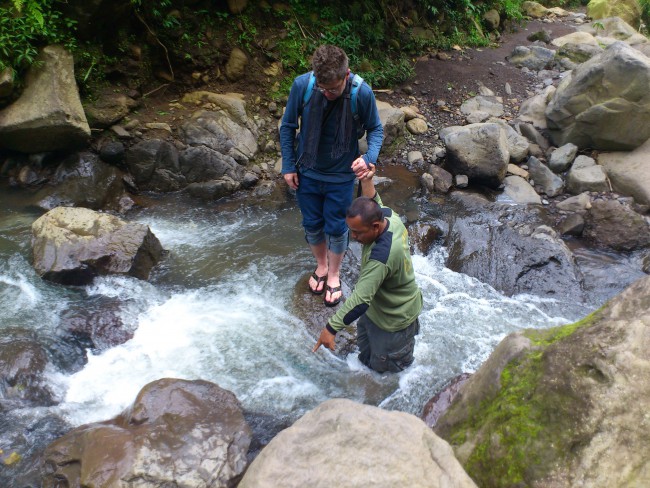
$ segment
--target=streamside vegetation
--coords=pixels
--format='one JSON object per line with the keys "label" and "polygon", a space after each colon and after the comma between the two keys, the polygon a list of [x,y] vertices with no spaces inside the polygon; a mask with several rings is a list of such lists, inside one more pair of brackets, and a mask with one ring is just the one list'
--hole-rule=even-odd
{"label": "streamside vegetation", "polygon": [[[137,79],[140,86],[156,78],[178,83],[192,83],[191,74],[225,63],[232,49],[240,48],[252,59],[260,58],[281,63],[283,81],[273,89],[278,93],[285,93],[293,76],[309,69],[309,56],[318,44],[329,43],[341,46],[350,56],[352,66],[375,88],[387,87],[405,80],[412,74],[414,58],[438,49],[447,49],[453,46],[487,46],[497,41],[499,33],[486,30],[484,15],[489,11],[499,12],[501,30],[522,21],[521,6],[524,0],[485,0],[478,2],[466,0],[335,0],[327,2],[320,0],[238,0],[93,0],[0,0],[0,73],[9,70],[18,86],[28,67],[36,61],[39,48],[52,43],[63,44],[74,53],[76,77],[83,96],[91,96],[93,88],[107,82],[120,82],[127,78]],[[547,6],[575,7],[587,0],[557,0],[540,2]],[[650,11],[650,0],[641,0],[648,19]],[[137,58],[138,64],[126,62]]]}

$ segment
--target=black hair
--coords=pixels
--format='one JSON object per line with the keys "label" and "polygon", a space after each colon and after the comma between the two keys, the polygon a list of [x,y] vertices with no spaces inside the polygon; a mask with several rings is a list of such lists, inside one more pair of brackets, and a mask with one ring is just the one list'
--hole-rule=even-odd
{"label": "black hair", "polygon": [[376,222],[383,220],[383,213],[379,204],[373,199],[366,197],[359,197],[354,200],[346,212],[346,217],[351,218],[359,216],[364,225],[370,225]]}

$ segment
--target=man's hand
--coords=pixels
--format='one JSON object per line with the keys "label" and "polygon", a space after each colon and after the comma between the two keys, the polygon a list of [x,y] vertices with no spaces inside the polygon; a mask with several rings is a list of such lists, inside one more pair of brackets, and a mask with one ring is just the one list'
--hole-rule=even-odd
{"label": "man's hand", "polygon": [[296,173],[286,173],[288,174],[284,174],[284,179],[288,186],[293,189],[295,190],[298,188],[299,182],[298,174]]}
{"label": "man's hand", "polygon": [[351,168],[359,180],[368,179],[373,177],[376,170],[374,165],[366,162],[362,156],[352,162]]}
{"label": "man's hand", "polygon": [[316,344],[312,350],[312,352],[316,352],[321,345],[333,351],[335,350],[335,335],[330,333],[327,328],[323,328],[321,332],[320,336]]}

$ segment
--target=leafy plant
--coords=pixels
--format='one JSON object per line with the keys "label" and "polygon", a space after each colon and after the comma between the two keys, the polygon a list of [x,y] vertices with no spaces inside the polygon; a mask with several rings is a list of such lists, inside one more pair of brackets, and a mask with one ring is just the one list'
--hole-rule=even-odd
{"label": "leafy plant", "polygon": [[74,30],[77,24],[72,20],[64,17],[58,8],[56,0],[12,0],[0,4],[0,71],[9,68],[19,77],[36,59],[39,48],[52,43],[61,43],[70,48],[75,46]]}

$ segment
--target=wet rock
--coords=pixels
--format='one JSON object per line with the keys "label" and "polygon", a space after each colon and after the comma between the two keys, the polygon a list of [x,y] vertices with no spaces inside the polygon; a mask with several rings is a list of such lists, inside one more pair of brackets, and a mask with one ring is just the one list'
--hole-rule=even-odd
{"label": "wet rock", "polygon": [[582,235],[597,245],[619,251],[630,251],[650,246],[650,227],[647,221],[640,215],[627,206],[622,204],[617,200],[595,200],[585,218],[585,227]]}
{"label": "wet rock", "polygon": [[577,214],[572,214],[563,219],[558,226],[558,229],[561,235],[581,236],[585,225],[584,219],[582,215],[575,213]]}
{"label": "wet rock", "polygon": [[151,232],[148,226],[137,223],[129,223],[109,214],[102,214],[86,208],[75,208],[57,207],[39,218],[32,225],[32,245],[35,271],[43,278],[64,284],[80,285],[89,283],[96,275],[113,274],[126,274],[142,279],[147,279],[151,268],[163,257],[163,250],[159,241]]}
{"label": "wet rock", "polygon": [[52,488],[64,482],[71,486],[116,486],[128,484],[130,480],[146,480],[146,486],[195,486],[234,487],[247,465],[246,454],[251,441],[251,431],[244,418],[239,402],[232,393],[206,381],[198,380],[193,381],[165,378],[148,384],[140,392],[133,405],[117,417],[109,421],[81,426],[49,445],[45,452],[46,472],[43,481],[43,488]]}
{"label": "wet rock", "polygon": [[58,206],[78,206],[97,210],[102,209],[118,209],[120,206],[119,202],[124,196],[126,191],[122,176],[122,172],[116,168],[99,160],[96,154],[88,152],[72,153],[58,164],[54,173],[49,179],[48,184],[44,186],[34,195],[33,200],[38,207],[46,210],[50,210]]}
{"label": "wet rock", "polygon": [[181,174],[178,150],[174,145],[166,141],[158,139],[152,139],[139,142],[127,150],[126,157],[127,170],[132,174],[139,189],[144,190],[163,192],[176,191],[182,189],[186,184],[185,177]]}
{"label": "wet rock", "polygon": [[416,254],[427,255],[433,247],[435,243],[443,234],[442,230],[434,225],[427,223],[417,222],[408,226],[409,240],[410,241],[411,253]]}
{"label": "wet rock", "polygon": [[123,143],[119,141],[108,141],[102,145],[99,152],[100,158],[104,161],[110,164],[118,166],[122,165],[124,161],[125,155],[125,148]]}
{"label": "wet rock", "polygon": [[14,328],[15,329],[3,329],[3,333],[0,339],[0,410],[7,410],[18,408],[54,405],[54,397],[43,376],[48,360],[46,352],[39,343],[36,334],[27,330]]}
{"label": "wet rock", "polygon": [[455,378],[438,393],[434,397],[430,399],[424,407],[421,419],[431,428],[435,427],[438,420],[450,406],[463,386],[471,376],[469,373],[463,373]]}
{"label": "wet rock", "polygon": [[521,293],[530,293],[541,296],[570,296],[579,302],[584,300],[581,272],[576,265],[573,254],[559,237],[535,230],[549,225],[549,220],[541,206],[527,206],[523,212],[522,207],[490,202],[472,195],[464,195],[457,192],[451,194],[449,228],[445,241],[449,254],[446,265],[451,269],[474,277],[509,295]]}
{"label": "wet rock", "polygon": [[[360,404],[344,399],[334,399],[325,402],[306,414],[290,427],[279,434],[266,446],[253,462],[240,483],[239,488],[327,486],[361,486],[369,483],[378,488],[401,486],[434,488],[439,487],[474,487],[475,485],[456,461],[448,444],[435,436],[425,423],[413,415]],[[333,450],[338,452],[338,469],[332,470],[328,463],[319,462]],[[386,439],[391,439],[391,449],[385,449]]]}

